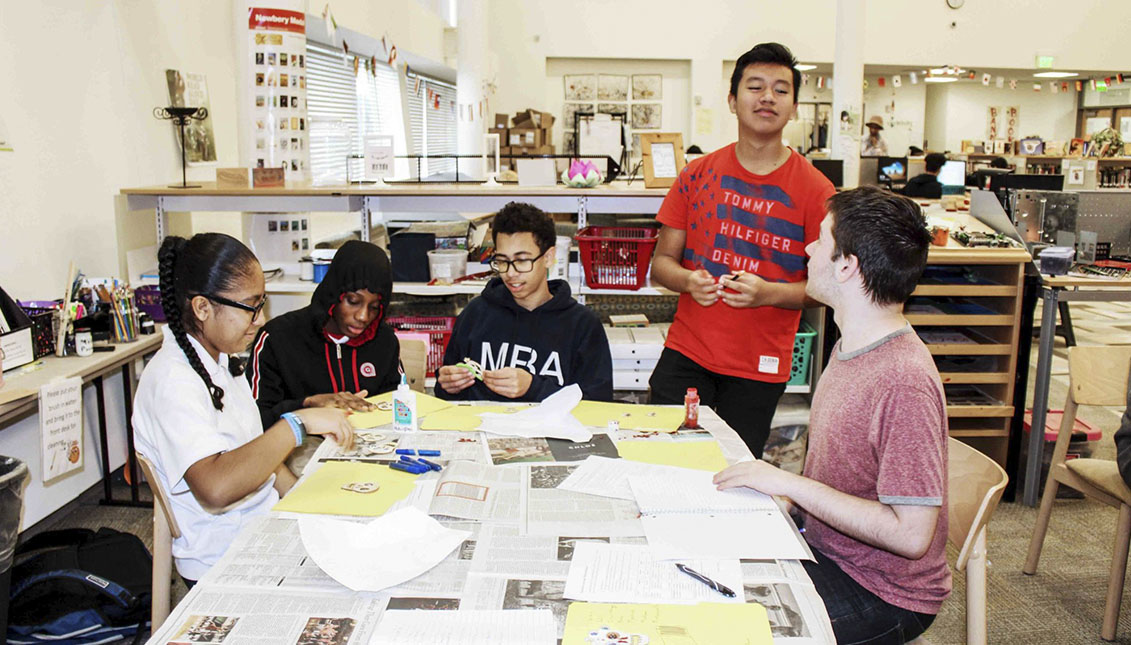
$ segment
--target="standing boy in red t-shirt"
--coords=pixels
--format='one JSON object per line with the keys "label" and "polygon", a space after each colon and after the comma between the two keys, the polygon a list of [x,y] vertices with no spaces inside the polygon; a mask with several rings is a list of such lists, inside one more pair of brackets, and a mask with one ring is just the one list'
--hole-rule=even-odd
{"label": "standing boy in red t-shirt", "polygon": [[800,73],[789,49],[777,43],[761,43],[740,57],[733,72],[728,102],[739,123],[739,141],[689,163],[671,188],[656,217],[662,226],[652,266],[653,280],[682,294],[664,351],[650,379],[652,404],[682,404],[687,388],[697,388],[702,405],[711,406],[742,437],[755,456],[761,457],[776,405],[790,377],[794,338],[805,301],[806,267],[804,247],[816,238],[828,198],[836,191],[830,182],[806,160],[782,143],[782,131],[796,109]]}

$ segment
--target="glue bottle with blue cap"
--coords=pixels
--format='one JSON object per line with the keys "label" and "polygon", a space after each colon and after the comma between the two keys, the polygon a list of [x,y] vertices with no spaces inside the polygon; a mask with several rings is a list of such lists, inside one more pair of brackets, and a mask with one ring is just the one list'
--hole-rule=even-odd
{"label": "glue bottle with blue cap", "polygon": [[418,431],[416,400],[416,393],[408,386],[406,374],[401,374],[401,381],[393,395],[394,430],[398,432],[414,432]]}

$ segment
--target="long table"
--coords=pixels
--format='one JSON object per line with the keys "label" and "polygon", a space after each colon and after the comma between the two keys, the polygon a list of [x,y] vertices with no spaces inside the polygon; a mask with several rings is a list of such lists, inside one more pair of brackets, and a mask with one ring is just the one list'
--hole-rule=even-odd
{"label": "long table", "polygon": [[131,425],[133,389],[133,361],[156,352],[162,345],[162,335],[158,329],[158,333],[142,336],[133,342],[112,344],[113,351],[96,352],[87,357],[71,356],[59,357],[50,355],[4,374],[4,386],[0,388],[0,428],[36,411],[40,387],[56,379],[78,377],[86,384],[92,384],[96,391],[101,458],[103,493],[103,504],[111,505],[148,506],[148,502],[139,502],[136,465],[132,459],[127,460],[130,478],[131,499],[125,502],[113,499],[110,475],[105,397],[103,378],[120,369],[123,379],[123,402],[125,414],[128,454],[133,455],[133,434]]}
{"label": "long table", "polygon": [[[556,619],[559,639],[570,601],[562,597],[575,544],[588,540],[618,544],[643,544],[645,538],[611,530],[609,536],[533,533],[523,534],[523,527],[500,523],[440,520],[447,526],[471,531],[473,536],[434,569],[410,581],[378,593],[352,592],[327,576],[308,558],[299,535],[297,515],[273,512],[244,528],[221,561],[192,589],[148,642],[163,645],[186,641],[199,632],[225,633],[224,645],[299,642],[301,634],[336,632],[334,643],[368,643],[387,609],[456,610],[509,609],[550,609]],[[823,604],[798,560],[741,560],[744,601],[761,603],[767,610],[776,644],[807,645],[833,642],[831,626]],[[652,439],[658,441],[717,441],[728,464],[752,456],[735,432],[710,409],[701,408],[700,423],[707,432],[684,432]],[[487,437],[482,432],[445,432],[403,434],[400,445],[421,445],[414,442],[449,442],[467,456],[475,455],[477,444],[484,461],[490,463]],[[575,462],[539,462],[502,465],[498,468],[520,472],[527,492],[561,480]],[[401,503],[427,510],[437,473],[420,477],[413,493]],[[304,478],[321,467],[324,459],[332,459],[337,446],[327,441],[319,448],[304,472]],[[610,436],[616,443],[644,438],[641,433],[621,430]],[[569,492],[582,507],[588,499],[597,507],[603,498]],[[555,512],[555,508],[538,508],[540,516]],[[444,458],[455,453],[444,447]]]}

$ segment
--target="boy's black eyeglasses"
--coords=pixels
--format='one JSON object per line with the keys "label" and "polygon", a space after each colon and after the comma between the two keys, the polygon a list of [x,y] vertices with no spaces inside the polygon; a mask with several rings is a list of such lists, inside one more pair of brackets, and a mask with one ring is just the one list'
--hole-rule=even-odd
{"label": "boy's black eyeglasses", "polygon": [[534,258],[523,258],[512,260],[504,259],[494,255],[490,260],[489,265],[492,270],[500,274],[504,273],[513,267],[516,272],[521,273],[528,273],[532,271],[534,262],[542,257],[547,253],[549,248]]}
{"label": "boy's black eyeglasses", "polygon": [[219,296],[208,294],[198,294],[214,302],[249,312],[253,313],[253,320],[259,316],[267,301],[266,293],[258,304],[254,306],[243,303]]}

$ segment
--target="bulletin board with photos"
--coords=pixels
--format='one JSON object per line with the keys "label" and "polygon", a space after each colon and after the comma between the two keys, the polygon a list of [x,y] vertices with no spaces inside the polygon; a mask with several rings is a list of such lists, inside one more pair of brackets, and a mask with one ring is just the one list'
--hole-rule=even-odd
{"label": "bulletin board with photos", "polygon": [[282,167],[290,178],[304,179],[308,171],[309,147],[307,124],[305,15],[300,12],[272,9],[254,8],[249,15],[249,54],[252,58],[251,73],[254,127],[249,129],[254,135],[254,155],[256,167]]}
{"label": "bulletin board with photos", "polygon": [[662,97],[663,75],[654,73],[642,74],[568,74],[563,77],[564,93],[563,116],[564,131],[562,152],[573,151],[577,134],[575,127],[575,117],[577,113],[611,114],[624,114],[632,137],[630,155],[634,159],[639,159],[641,151],[639,133],[660,130],[663,126],[663,114]]}

